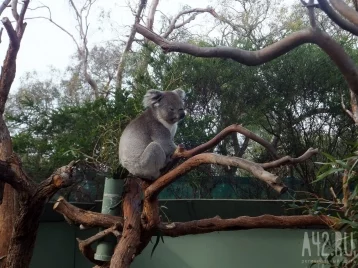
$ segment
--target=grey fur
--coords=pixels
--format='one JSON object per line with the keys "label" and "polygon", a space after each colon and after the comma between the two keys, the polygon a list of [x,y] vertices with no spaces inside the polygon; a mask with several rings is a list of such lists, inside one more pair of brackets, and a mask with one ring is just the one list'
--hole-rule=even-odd
{"label": "grey fur", "polygon": [[166,166],[175,150],[176,146],[173,139],[177,128],[177,122],[184,118],[183,101],[186,93],[180,89],[166,92],[152,89],[147,91],[143,99],[143,105],[147,108],[142,114],[132,121],[128,125],[123,132],[120,140],[119,149],[119,157],[121,165],[125,168],[132,174],[139,177],[154,180],[160,176],[160,170]]}

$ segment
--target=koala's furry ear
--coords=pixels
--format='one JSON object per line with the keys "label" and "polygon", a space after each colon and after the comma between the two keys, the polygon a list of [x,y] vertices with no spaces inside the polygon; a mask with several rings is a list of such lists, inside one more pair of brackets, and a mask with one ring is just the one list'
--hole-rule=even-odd
{"label": "koala's furry ear", "polygon": [[158,102],[163,96],[163,91],[156,90],[152,89],[148,90],[143,99],[143,105],[145,108],[149,107],[154,104]]}
{"label": "koala's furry ear", "polygon": [[184,100],[184,99],[186,95],[185,91],[180,88],[174,90],[172,91],[178,94],[180,98]]}

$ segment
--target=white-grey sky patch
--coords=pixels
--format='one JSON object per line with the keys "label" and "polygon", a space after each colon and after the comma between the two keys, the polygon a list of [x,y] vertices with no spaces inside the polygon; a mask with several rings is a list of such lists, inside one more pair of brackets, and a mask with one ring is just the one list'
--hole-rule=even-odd
{"label": "white-grey sky patch", "polygon": [[[17,61],[17,74],[12,88],[12,92],[17,89],[20,83],[20,77],[27,72],[36,71],[40,77],[49,74],[50,66],[63,70],[69,65],[71,61],[70,57],[75,53],[76,47],[74,43],[68,35],[46,20],[38,18],[27,20],[28,24],[24,35]],[[127,1],[107,0],[97,0],[91,12],[90,23],[90,29],[88,39],[90,48],[97,44],[108,41],[121,39],[125,40],[130,30],[130,26],[133,22],[133,17],[131,12],[127,5]],[[68,0],[32,0],[29,7],[32,9],[44,5],[48,6],[51,10],[53,20],[69,31],[74,35],[77,36],[75,28],[76,23],[73,11],[70,7]],[[165,0],[160,0],[158,8],[161,12],[169,17],[174,15],[179,12],[184,5],[203,8],[209,6],[215,7],[215,1],[207,0],[183,0],[179,1]],[[44,8],[33,10],[28,10],[27,17],[31,18],[41,16],[49,17],[48,10]],[[3,61],[8,44],[8,38],[5,32],[3,34],[0,52],[0,56]],[[192,24],[197,25],[204,22],[206,16],[201,14]],[[100,14],[102,11],[110,14],[110,20],[100,20]],[[12,18],[10,8],[8,8],[2,15]],[[83,0],[78,0],[74,2],[80,6]],[[201,28],[193,25],[193,30]],[[131,0],[133,6],[137,1]],[[293,2],[296,0],[288,0],[285,2]]]}

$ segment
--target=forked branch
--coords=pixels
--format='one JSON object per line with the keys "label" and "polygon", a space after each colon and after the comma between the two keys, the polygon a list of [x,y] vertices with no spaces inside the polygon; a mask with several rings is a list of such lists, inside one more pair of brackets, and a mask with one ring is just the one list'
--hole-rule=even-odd
{"label": "forked branch", "polygon": [[239,133],[250,139],[255,141],[263,146],[271,153],[274,158],[278,158],[276,150],[271,143],[262,138],[240,125],[235,124],[225,128],[212,139],[209,141],[194,148],[189,150],[185,150],[177,151],[173,157],[174,158],[188,158],[198,154],[206,151],[211,148],[215,147],[219,143],[228,136],[233,133]]}
{"label": "forked branch", "polygon": [[80,250],[83,255],[94,264],[102,266],[105,262],[96,260],[94,257],[95,253],[91,246],[92,244],[100,239],[101,239],[108,235],[113,234],[118,237],[118,233],[117,229],[120,228],[116,222],[113,226],[104,230],[85,240],[82,240],[78,238],[75,239],[78,241],[79,247]]}
{"label": "forked branch", "polygon": [[203,153],[192,157],[159,178],[145,190],[145,197],[148,198],[156,197],[164,188],[175,181],[181,176],[198,166],[204,164],[216,164],[226,166],[238,167],[247,171],[248,171],[257,178],[265,182],[280,194],[287,190],[286,186],[280,182],[278,176],[275,175],[265,170],[267,168],[279,167],[288,163],[298,163],[304,161],[309,157],[310,157],[319,151],[311,148],[305,153],[305,154],[298,158],[285,157],[269,163],[260,164],[252,162],[251,161],[236,157],[224,156],[212,153]]}

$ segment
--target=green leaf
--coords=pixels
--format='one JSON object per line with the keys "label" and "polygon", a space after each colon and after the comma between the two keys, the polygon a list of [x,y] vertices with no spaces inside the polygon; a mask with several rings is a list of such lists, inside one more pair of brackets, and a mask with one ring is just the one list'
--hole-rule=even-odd
{"label": "green leaf", "polygon": [[323,173],[316,177],[318,178],[311,183],[313,183],[317,182],[323,179],[329,175],[330,175],[337,172],[343,171],[346,169],[342,168],[333,168]]}
{"label": "green leaf", "polygon": [[161,236],[157,235],[156,240],[151,252],[151,257],[152,257],[154,252],[160,241],[160,237]]}

